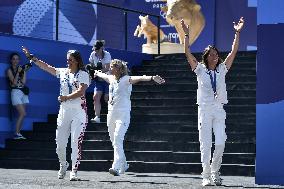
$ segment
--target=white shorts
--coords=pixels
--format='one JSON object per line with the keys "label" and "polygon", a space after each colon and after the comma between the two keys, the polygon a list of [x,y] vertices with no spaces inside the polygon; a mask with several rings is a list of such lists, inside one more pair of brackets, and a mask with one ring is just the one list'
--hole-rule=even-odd
{"label": "white shorts", "polygon": [[11,97],[12,105],[14,106],[22,104],[26,104],[29,103],[28,95],[26,95],[19,89],[12,89],[11,93]]}

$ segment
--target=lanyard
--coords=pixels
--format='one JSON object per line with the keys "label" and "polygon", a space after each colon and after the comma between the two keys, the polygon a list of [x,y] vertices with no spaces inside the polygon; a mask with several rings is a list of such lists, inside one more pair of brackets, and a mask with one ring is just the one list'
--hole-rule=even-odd
{"label": "lanyard", "polygon": [[214,94],[215,99],[217,97],[216,82],[216,73],[214,69],[214,79],[211,73],[211,71],[209,71],[210,78],[212,87]]}
{"label": "lanyard", "polygon": [[[72,92],[72,82],[71,84],[69,74],[71,73],[68,73],[68,78],[67,83],[69,91],[69,94],[73,93]],[[76,78],[79,71],[78,69],[78,71],[74,73],[74,78],[75,80],[75,76]]]}

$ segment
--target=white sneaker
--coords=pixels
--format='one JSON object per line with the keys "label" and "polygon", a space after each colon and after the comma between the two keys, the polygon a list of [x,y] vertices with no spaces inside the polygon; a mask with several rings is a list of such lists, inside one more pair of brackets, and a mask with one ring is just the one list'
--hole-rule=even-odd
{"label": "white sneaker", "polygon": [[71,171],[70,174],[70,181],[78,181],[79,180],[77,176],[77,171]]}
{"label": "white sneaker", "polygon": [[119,170],[112,168],[110,168],[109,171],[109,173],[115,176],[119,176],[120,174],[119,175]]}
{"label": "white sneaker", "polygon": [[58,172],[58,177],[59,179],[63,179],[65,177],[67,169],[68,169],[69,165],[69,164],[67,161],[65,165],[61,164],[60,165],[60,170]]}
{"label": "white sneaker", "polygon": [[222,179],[220,178],[220,174],[218,171],[217,173],[213,173],[211,174],[211,178],[214,183],[216,186],[220,186],[222,183]]}
{"label": "white sneaker", "polygon": [[22,139],[26,139],[21,133],[17,133],[15,134],[13,139],[17,140]]}
{"label": "white sneaker", "polygon": [[211,182],[210,177],[205,177],[207,178],[203,178],[202,181],[202,186],[210,186],[211,184]]}
{"label": "white sneaker", "polygon": [[125,161],[124,167],[119,170],[119,174],[124,174],[129,168],[129,163],[128,165]]}
{"label": "white sneaker", "polygon": [[90,120],[91,122],[100,123],[100,118],[98,116],[94,116],[96,117]]}

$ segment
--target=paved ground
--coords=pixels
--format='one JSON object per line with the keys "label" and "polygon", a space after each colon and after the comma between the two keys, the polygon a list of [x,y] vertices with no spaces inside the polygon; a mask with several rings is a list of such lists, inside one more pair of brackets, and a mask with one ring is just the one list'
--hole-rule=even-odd
{"label": "paved ground", "polygon": [[[197,175],[176,174],[138,173],[127,173],[119,177],[115,177],[105,172],[86,172],[84,171],[78,172],[78,175],[83,181],[71,182],[69,180],[69,172],[64,180],[57,180],[57,171],[43,170],[34,170],[12,169],[0,169],[0,188],[11,189],[9,188],[33,189],[54,188],[58,189],[65,188],[63,189],[76,188],[84,188],[107,189],[179,189],[188,189],[203,188],[200,186],[201,178]],[[284,188],[279,186],[260,186],[254,184],[254,177],[243,177],[223,176],[223,186],[218,187],[214,186],[204,187],[205,188],[235,188],[233,189],[242,188]]]}

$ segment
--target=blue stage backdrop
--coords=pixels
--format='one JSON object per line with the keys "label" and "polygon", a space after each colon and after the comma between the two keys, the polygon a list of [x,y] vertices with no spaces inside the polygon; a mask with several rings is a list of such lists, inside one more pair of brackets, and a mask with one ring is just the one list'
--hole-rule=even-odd
{"label": "blue stage backdrop", "polygon": [[283,12],[284,2],[281,0],[273,0],[269,1],[263,0],[258,0],[258,49],[257,58],[258,62],[257,69],[257,102],[256,109],[257,115],[256,119],[257,123],[256,142],[256,184],[273,184],[284,185],[284,167],[283,163],[284,157],[284,139],[283,135],[284,131],[284,89],[283,84],[284,80],[283,75],[284,65],[281,56],[283,53],[283,48],[284,40],[283,36],[284,30],[284,19]]}
{"label": "blue stage backdrop", "polygon": [[[127,18],[128,30],[125,31],[124,13],[119,10],[77,1],[78,0],[59,0],[59,40],[67,42],[92,45],[96,39],[105,39],[107,47],[118,49],[125,49],[125,34],[127,31],[128,45],[128,50],[138,52],[142,51],[141,45],[147,42],[142,38],[137,38],[133,36],[136,26],[140,23],[139,14],[129,13]],[[223,51],[229,51],[231,48],[231,43],[234,33],[232,26],[232,20],[238,20],[240,16],[246,17],[246,28],[242,33],[240,46],[240,50],[256,50],[256,13],[255,0],[195,0],[202,6],[201,10],[205,17],[206,23],[205,27],[197,40],[192,47],[192,52],[200,52],[209,44],[214,44]],[[55,0],[0,0],[0,32],[47,39],[51,40],[55,39],[55,24],[56,18]],[[161,0],[96,0],[99,2],[155,14],[160,16],[161,20],[161,28],[169,38],[170,36],[172,42],[178,42],[177,34],[174,28],[168,25],[164,18],[165,16],[160,9],[166,4]],[[157,18],[150,17],[153,23],[157,25]]]}
{"label": "blue stage backdrop", "polygon": [[[91,47],[86,45],[81,45],[55,41],[15,36],[4,34],[0,34],[0,100],[1,98],[0,107],[0,132],[8,132],[12,131],[13,125],[11,118],[10,105],[10,94],[5,72],[10,65],[8,61],[8,57],[11,52],[17,52],[21,54],[21,64],[26,63],[27,60],[21,50],[21,46],[23,45],[29,48],[32,53],[33,53],[41,59],[57,67],[66,67],[66,54],[69,49],[75,49],[80,51],[85,64],[88,63],[88,59],[91,52]],[[32,127],[32,123],[36,121],[46,121],[47,114],[53,113],[57,113],[59,105],[57,98],[59,94],[59,83],[58,79],[41,70],[36,65],[28,71],[27,78],[27,84],[30,88],[31,91],[30,96],[30,103],[27,108],[27,116],[25,120],[23,130],[30,130]],[[140,53],[111,49],[105,49],[110,52],[113,58],[123,59],[128,62],[129,67],[140,65],[143,59],[151,59],[153,56]],[[87,91],[93,91],[93,87],[91,85]]]}

